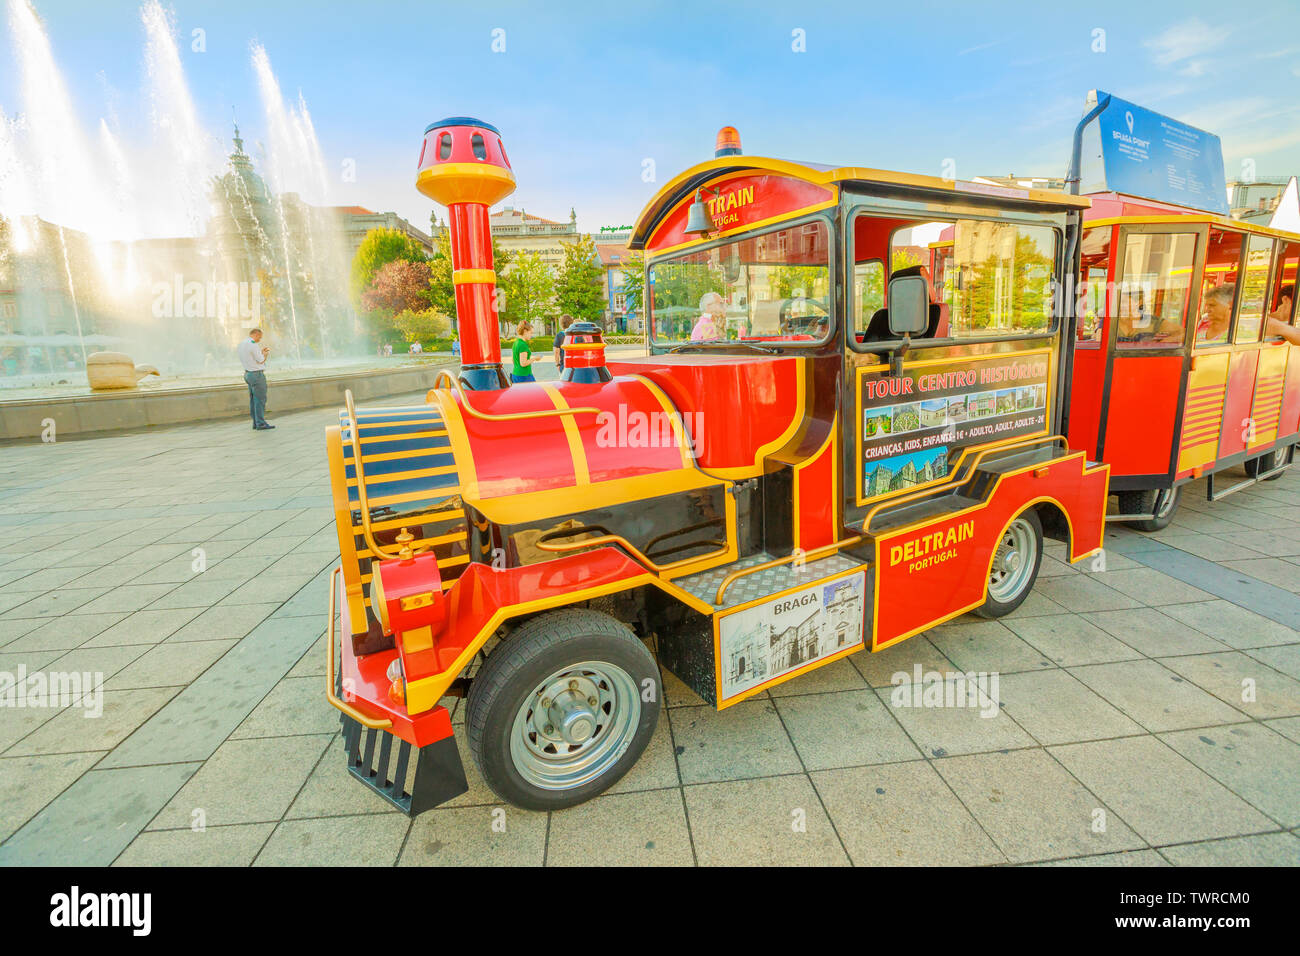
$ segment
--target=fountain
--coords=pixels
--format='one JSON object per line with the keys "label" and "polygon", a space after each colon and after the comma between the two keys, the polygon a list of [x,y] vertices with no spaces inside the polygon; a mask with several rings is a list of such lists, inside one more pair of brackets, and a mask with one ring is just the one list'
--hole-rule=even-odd
{"label": "fountain", "polygon": [[90,125],[81,120],[32,0],[7,0],[13,59],[20,81],[20,103],[0,105],[0,391],[33,398],[73,395],[87,392],[86,361],[98,352],[124,353],[161,371],[158,389],[239,381],[234,349],[245,329],[260,325],[275,344],[276,373],[309,375],[329,368],[357,367],[365,358],[346,290],[349,255],[337,211],[331,207],[328,170],[305,101],[287,104],[265,48],[253,43],[249,58],[260,92],[265,143],[248,152],[236,126],[230,151],[201,119],[188,83],[172,17],[158,0],[142,3],[144,90],[151,135],[142,143],[124,136],[112,114]]}

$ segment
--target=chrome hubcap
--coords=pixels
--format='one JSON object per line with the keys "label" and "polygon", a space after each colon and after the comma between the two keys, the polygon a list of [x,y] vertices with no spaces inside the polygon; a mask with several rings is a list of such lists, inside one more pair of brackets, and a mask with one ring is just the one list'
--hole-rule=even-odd
{"label": "chrome hubcap", "polygon": [[628,749],[640,718],[640,699],[634,679],[620,667],[606,662],[587,661],[559,670],[540,682],[521,704],[513,723],[510,744],[514,767],[528,783],[546,790],[566,790],[585,784],[609,770]]}
{"label": "chrome hubcap", "polygon": [[1029,584],[1036,557],[1037,540],[1032,527],[1025,519],[1017,518],[1005,531],[1000,541],[992,563],[988,588],[989,596],[1001,603],[1008,603],[1016,598]]}

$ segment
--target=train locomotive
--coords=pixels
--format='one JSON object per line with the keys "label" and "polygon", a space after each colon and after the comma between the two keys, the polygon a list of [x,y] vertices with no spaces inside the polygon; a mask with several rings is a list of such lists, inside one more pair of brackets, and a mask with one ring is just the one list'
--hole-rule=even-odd
{"label": "train locomotive", "polygon": [[[1066,559],[1081,562],[1102,547],[1108,468],[1069,448],[1058,427],[1068,392],[1065,357],[1074,339],[1069,307],[1044,306],[1042,296],[1076,267],[1083,198],[854,167],[817,166],[743,154],[735,130],[723,129],[715,156],[664,184],[636,221],[630,245],[645,254],[646,357],[608,356],[600,327],[583,321],[568,328],[561,380],[505,386],[487,209],[515,188],[501,133],[483,120],[454,116],[427,128],[418,161],[417,188],[448,208],[462,368],[441,373],[421,406],[356,408],[351,395],[326,439],[341,560],[331,578],[326,698],[341,711],[349,772],[372,790],[411,815],[459,796],[468,786],[456,734],[463,736],[485,783],[506,802],[529,809],[563,809],[598,795],[627,773],[647,746],[663,707],[662,665],[705,702],[721,710],[861,650],[881,650],[968,610],[994,618],[1016,609],[1033,587],[1049,536],[1064,541]],[[953,227],[969,296],[941,304],[925,267],[908,258],[921,231]],[[449,703],[464,697],[465,725],[453,728]]]}

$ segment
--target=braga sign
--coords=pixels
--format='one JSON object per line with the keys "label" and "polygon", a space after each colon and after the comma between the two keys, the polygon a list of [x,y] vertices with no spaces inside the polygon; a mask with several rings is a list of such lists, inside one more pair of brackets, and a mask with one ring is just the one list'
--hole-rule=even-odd
{"label": "braga sign", "polygon": [[1218,136],[1097,90],[1096,102],[1104,102],[1109,95],[1109,102],[1098,118],[1106,190],[1118,193],[1172,203],[1226,215],[1228,210],[1221,141]]}

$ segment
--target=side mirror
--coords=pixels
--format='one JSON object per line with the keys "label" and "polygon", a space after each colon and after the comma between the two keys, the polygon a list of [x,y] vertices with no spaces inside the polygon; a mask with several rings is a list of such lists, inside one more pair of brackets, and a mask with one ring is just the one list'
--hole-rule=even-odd
{"label": "side mirror", "polygon": [[927,330],[929,322],[929,295],[928,284],[923,276],[912,275],[891,278],[888,288],[888,322],[891,335],[898,337],[923,334]]}

